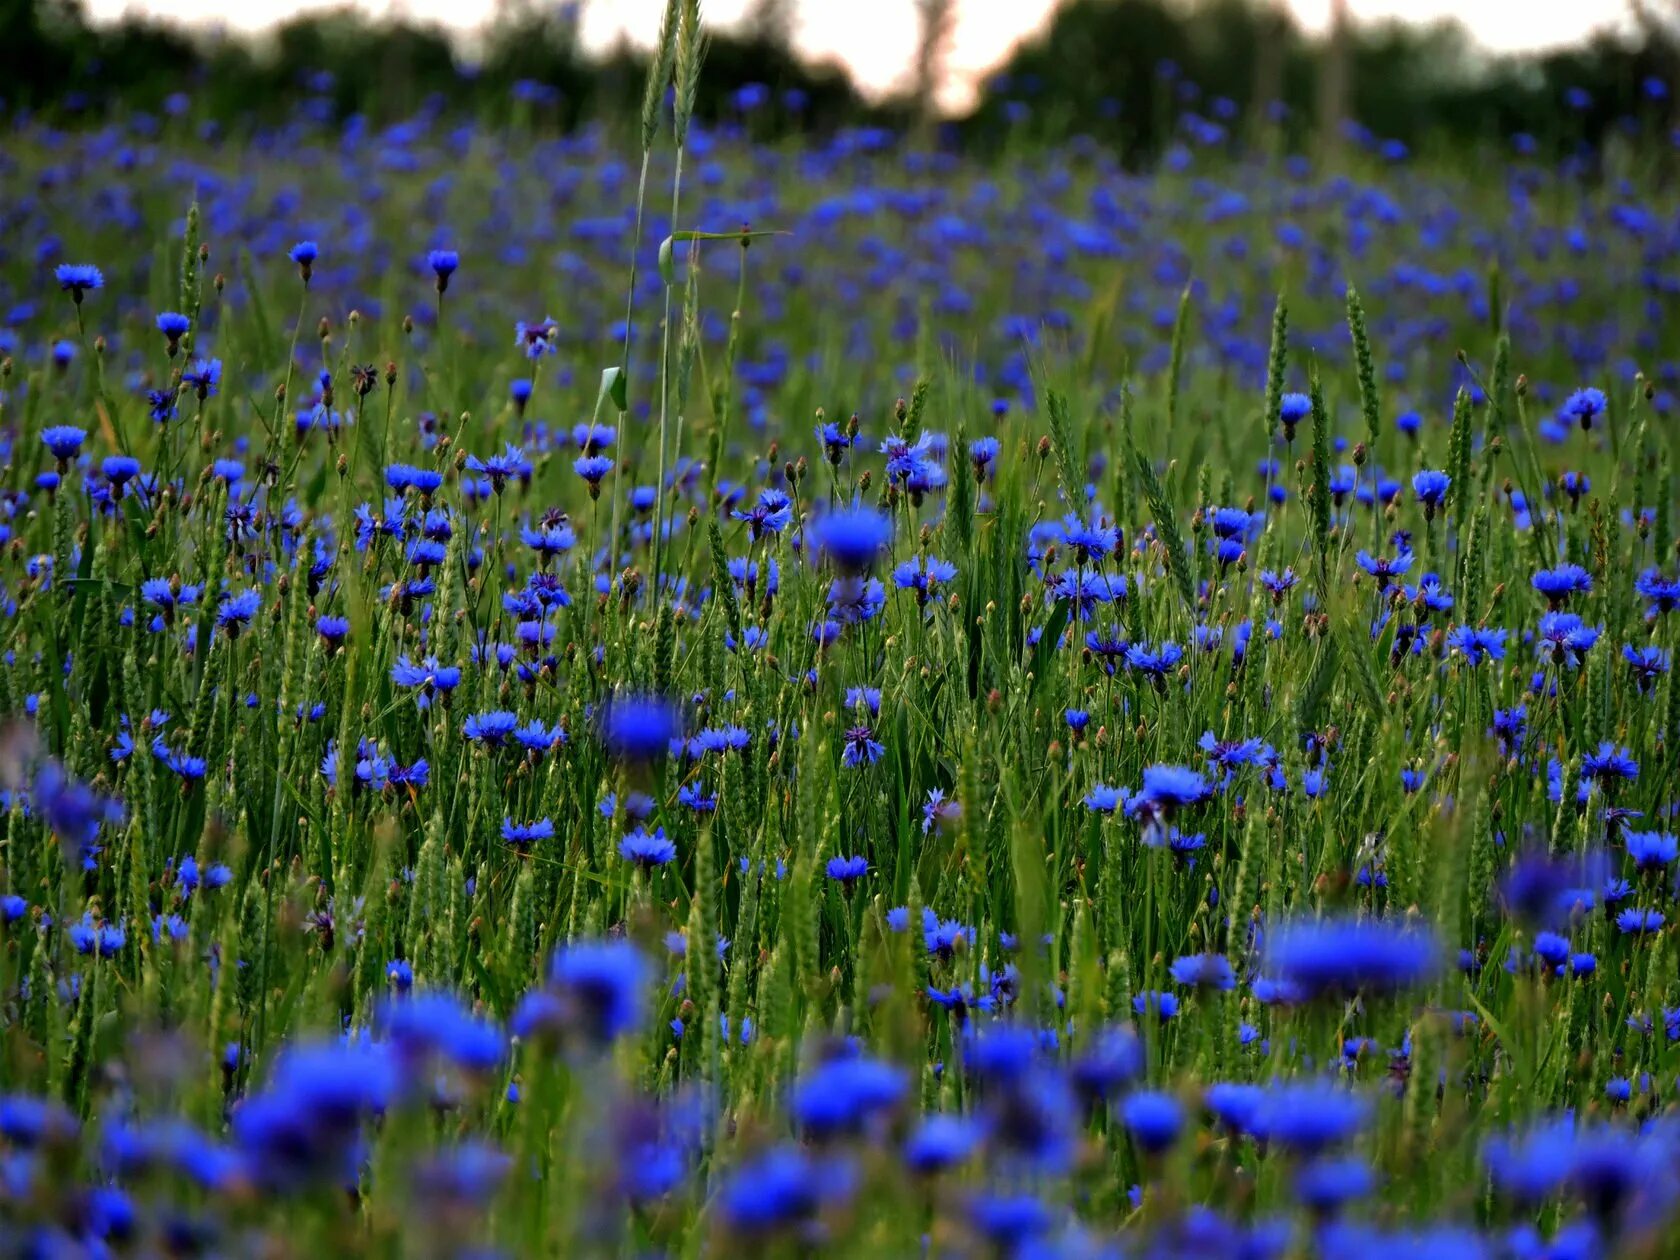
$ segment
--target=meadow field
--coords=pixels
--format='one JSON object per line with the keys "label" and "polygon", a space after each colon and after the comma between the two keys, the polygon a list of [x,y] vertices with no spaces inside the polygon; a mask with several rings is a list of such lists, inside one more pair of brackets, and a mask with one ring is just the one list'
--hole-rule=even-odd
{"label": "meadow field", "polygon": [[1676,945],[1679,588],[1671,449],[1680,383],[1680,198],[1641,145],[1588,168],[1511,150],[1419,159],[1369,136],[1312,159],[1233,141],[1216,103],[1143,173],[1090,143],[962,158],[870,129],[794,141],[690,124],[697,53],[679,28],[641,116],[563,136],[424,113],[391,128],[296,120],[237,137],[176,111],[74,130],[23,120],[0,153],[0,713],[0,1249],[9,1255],[1589,1257],[1680,1255],[1680,952]]}

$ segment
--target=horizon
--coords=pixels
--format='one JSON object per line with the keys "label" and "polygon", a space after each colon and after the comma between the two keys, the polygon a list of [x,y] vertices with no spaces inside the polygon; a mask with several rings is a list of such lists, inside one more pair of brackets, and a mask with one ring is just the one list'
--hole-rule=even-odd
{"label": "horizon", "polygon": [[[877,99],[906,85],[915,53],[919,25],[912,0],[852,0],[842,8],[821,0],[794,0],[793,45],[808,60],[840,63],[866,95]],[[1572,6],[1539,6],[1511,0],[1347,0],[1354,23],[1403,22],[1421,27],[1454,20],[1482,47],[1493,53],[1533,52],[1578,43],[1599,32],[1625,26],[1625,15],[1596,15]],[[259,0],[230,11],[217,0],[87,0],[89,17],[105,23],[136,14],[196,28],[253,36],[299,14],[351,8],[373,17],[415,21],[469,34],[493,20],[503,0],[475,0],[465,5],[449,0],[310,0],[299,3]],[[949,111],[971,105],[985,76],[1046,25],[1059,0],[958,0],[944,62],[938,102]],[[584,46],[599,53],[624,40],[646,46],[659,23],[665,0],[598,0],[583,5],[581,35]],[[1328,29],[1333,0],[1283,0],[1298,24],[1311,34]],[[708,23],[722,29],[740,24],[754,0],[713,0],[706,13]]]}

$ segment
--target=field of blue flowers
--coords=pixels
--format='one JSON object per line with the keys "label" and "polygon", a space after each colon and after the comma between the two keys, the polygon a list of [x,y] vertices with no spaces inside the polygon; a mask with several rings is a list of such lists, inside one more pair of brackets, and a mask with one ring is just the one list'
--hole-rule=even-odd
{"label": "field of blue flowers", "polygon": [[0,1249],[9,1254],[1595,1257],[1674,1254],[1680,1213],[1680,970],[1675,931],[1680,694],[1670,669],[1680,606],[1670,448],[1680,384],[1680,200],[1630,150],[1587,169],[1521,155],[1419,164],[1372,140],[1328,162],[1234,149],[1211,106],[1153,173],[1128,173],[1094,146],[962,160],[874,131],[787,144],[689,125],[699,35],[688,3],[672,3],[642,116],[561,139],[425,115],[383,130],[311,120],[235,140],[174,115],[69,132],[19,119],[0,158],[0,614]]}

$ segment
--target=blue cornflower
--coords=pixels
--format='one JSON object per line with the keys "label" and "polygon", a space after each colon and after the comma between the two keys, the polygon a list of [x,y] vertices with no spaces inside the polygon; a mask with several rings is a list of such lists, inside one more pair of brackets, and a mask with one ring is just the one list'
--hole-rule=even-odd
{"label": "blue cornflower", "polygon": [[1142,788],[1127,805],[1127,813],[1169,814],[1178,809],[1199,804],[1211,795],[1212,790],[1201,774],[1187,767],[1170,765],[1154,765],[1144,769]]}
{"label": "blue cornflower", "polygon": [[936,467],[933,455],[932,434],[924,433],[913,443],[895,434],[887,436],[880,445],[880,452],[887,456],[885,468],[889,481],[896,480],[908,483],[919,474],[926,475],[930,468]]}
{"label": "blue cornflower", "polygon": [[[580,1027],[597,1043],[606,1044],[635,1029],[641,1020],[647,965],[639,950],[626,940],[574,942],[555,954],[549,975],[568,1028]],[[511,1030],[521,1034],[521,1018],[516,1013]],[[541,1014],[541,1007],[533,1007],[526,1015]]]}
{"label": "blue cornflower", "polygon": [[732,751],[742,751],[750,745],[751,735],[749,731],[737,725],[704,729],[688,741],[688,755],[696,758],[715,753],[720,754]]}
{"label": "blue cornflower", "polygon": [[41,439],[53,456],[63,464],[75,459],[87,437],[86,430],[70,425],[56,425],[44,428],[41,433]]}
{"label": "blue cornflower", "polygon": [[985,1241],[994,1255],[1030,1255],[1032,1245],[1052,1230],[1055,1219],[1050,1207],[1041,1199],[1029,1193],[998,1193],[977,1194],[969,1200],[968,1211],[973,1228]]}
{"label": "blue cornflower", "polygon": [[844,699],[845,708],[855,710],[861,708],[867,708],[871,715],[879,716],[882,694],[878,687],[847,687]]}
{"label": "blue cornflower", "polygon": [[1523,1203],[1537,1204],[1551,1195],[1569,1175],[1574,1161],[1575,1144],[1572,1122],[1565,1118],[1547,1121],[1523,1135],[1496,1136],[1487,1141],[1483,1150],[1483,1158],[1496,1189]]}
{"label": "blue cornflower", "polygon": [[798,1146],[781,1145],[737,1167],[718,1193],[717,1204],[722,1220],[733,1230],[745,1236],[761,1235],[798,1225],[815,1217],[824,1204],[849,1197],[854,1181],[849,1165],[819,1163]]}
{"label": "blue cornflower", "polygon": [[831,465],[838,466],[844,457],[845,451],[853,444],[854,438],[835,422],[827,421],[818,424],[814,430],[815,436],[825,447],[825,454]]}
{"label": "blue cornflower", "polygon": [[591,499],[599,498],[601,480],[613,469],[613,461],[610,457],[602,455],[584,455],[576,458],[573,463],[574,472],[588,484]]}
{"label": "blue cornflower", "polygon": [[717,795],[707,793],[702,783],[697,780],[683,785],[679,790],[677,796],[678,803],[699,813],[708,813],[715,812],[718,802]]}
{"label": "blue cornflower", "polygon": [[1242,740],[1219,740],[1211,730],[1206,730],[1198,740],[1198,746],[1208,757],[1211,762],[1228,773],[1243,765],[1253,763],[1265,747],[1263,741],[1254,738]]}
{"label": "blue cornflower", "polygon": [[176,404],[178,395],[176,388],[157,390],[147,390],[146,395],[149,415],[152,421],[162,424],[176,417],[178,413]]}
{"label": "blue cornflower", "polygon": [[1570,953],[1570,944],[1567,938],[1557,933],[1549,931],[1542,931],[1536,935],[1533,944],[1533,951],[1537,957],[1550,967],[1557,968],[1566,961]]}
{"label": "blue cornflower", "polygon": [[434,274],[436,289],[439,295],[446,291],[450,278],[459,267],[459,253],[451,249],[434,249],[427,254],[427,264]]}
{"label": "blue cornflower", "polygon": [[1262,571],[1259,577],[1260,584],[1271,594],[1274,603],[1280,603],[1298,583],[1299,577],[1292,568],[1285,568],[1281,573],[1270,570]]}
{"label": "blue cornflower", "polygon": [[1223,541],[1238,542],[1248,537],[1262,522],[1263,517],[1240,508],[1216,507],[1208,514],[1208,522],[1216,538]]}
{"label": "blue cornflower", "polygon": [[1078,564],[1089,565],[1113,552],[1120,545],[1121,535],[1117,528],[1098,520],[1083,522],[1078,517],[1069,515],[1063,522],[1063,542],[1069,548]]}
{"label": "blue cornflower", "polygon": [[1641,572],[1635,581],[1635,590],[1650,602],[1645,612],[1646,619],[1651,620],[1668,613],[1680,606],[1680,580],[1668,578],[1658,569],[1650,568]]}
{"label": "blue cornflower", "polygon": [[1583,756],[1581,768],[1582,779],[1596,779],[1606,786],[1618,780],[1632,780],[1638,777],[1639,766],[1627,749],[1618,747],[1610,742],[1606,741],[1600,743],[1596,751]]}
{"label": "blue cornflower", "polygon": [[1453,607],[1454,601],[1452,596],[1442,583],[1438,575],[1432,572],[1422,575],[1415,586],[1408,585],[1402,587],[1403,598],[1413,605],[1418,622],[1427,621],[1431,613],[1448,611]]}
{"label": "blue cornflower", "polygon": [[1583,430],[1590,430],[1595,419],[1607,410],[1608,402],[1605,392],[1593,386],[1574,391],[1565,401],[1559,412],[1559,418],[1567,423],[1572,420],[1578,422]]}
{"label": "blue cornflower", "polygon": [[657,696],[630,694],[612,698],[602,708],[600,726],[602,744],[615,759],[630,763],[650,763],[663,757],[669,750],[673,741],[682,738],[682,718],[676,707]]}
{"label": "blue cornflower", "polygon": [[1027,1079],[1040,1055],[1042,1044],[1038,1035],[1029,1028],[1002,1022],[994,1022],[983,1025],[972,1025],[964,1030],[964,1065],[970,1073],[992,1085],[1018,1086]]}
{"label": "blue cornflower", "polygon": [[1074,606],[1079,621],[1090,620],[1097,605],[1127,599],[1128,584],[1124,576],[1082,571],[1069,568],[1062,571],[1051,584],[1050,597],[1055,601],[1068,600]]}
{"label": "blue cornflower", "polygon": [[962,812],[961,802],[947,798],[941,788],[931,788],[928,793],[923,805],[923,818],[922,831],[924,835],[937,828],[943,834],[945,829],[960,819]]}
{"label": "blue cornflower", "polygon": [[466,1071],[486,1072],[496,1067],[505,1054],[506,1040],[499,1026],[474,1016],[461,999],[445,992],[435,991],[407,996],[393,995],[383,998],[374,1013],[374,1025],[406,1064],[440,1059]]}
{"label": "blue cornflower", "polygon": [[611,426],[591,421],[575,424],[571,432],[572,442],[584,456],[599,455],[613,446],[616,440],[615,430]]}
{"label": "blue cornflower", "polygon": [[514,478],[523,478],[530,468],[521,449],[511,443],[505,443],[503,453],[482,458],[469,455],[465,466],[469,471],[485,475],[490,481],[493,491],[498,494],[502,493],[508,480]]}
{"label": "blue cornflower", "polygon": [[120,923],[96,920],[91,911],[84,913],[79,921],[70,925],[67,938],[79,954],[108,957],[121,951],[126,943],[126,932]]}
{"label": "blue cornflower", "polygon": [[1146,1067],[1144,1043],[1129,1025],[1118,1025],[1100,1031],[1087,1050],[1075,1058],[1069,1066],[1069,1077],[1076,1091],[1088,1101],[1106,1101],[1117,1095],[1123,1087],[1142,1076]]}
{"label": "blue cornflower", "polygon": [[1149,1154],[1161,1154],[1176,1142],[1185,1122],[1183,1108],[1177,1099],[1168,1094],[1154,1091],[1139,1091],[1128,1096],[1121,1105],[1120,1114],[1122,1122],[1140,1148]]}
{"label": "blue cornflower", "polygon": [[1164,642],[1154,647],[1147,644],[1134,644],[1128,647],[1125,654],[1127,668],[1154,680],[1162,680],[1179,665],[1183,657],[1183,648],[1176,643]]}
{"label": "blue cornflower", "polygon": [[523,350],[528,359],[537,360],[555,351],[559,330],[557,323],[550,318],[531,323],[516,321],[514,345]]}
{"label": "blue cornflower", "polygon": [[139,460],[131,456],[113,455],[101,460],[101,471],[109,484],[114,498],[121,498],[126,484],[141,473],[141,465]]}
{"label": "blue cornflower", "polygon": [[186,854],[177,865],[177,881],[180,887],[189,894],[202,884],[210,892],[226,886],[234,878],[231,868],[221,863],[213,863],[202,873],[194,856]]}
{"label": "blue cornflower", "polygon": [[1567,563],[1551,569],[1538,571],[1530,578],[1533,589],[1545,597],[1553,610],[1563,607],[1571,595],[1590,593],[1593,588],[1592,575],[1579,564]]}
{"label": "blue cornflower", "polygon": [[959,945],[972,945],[975,935],[974,929],[966,926],[955,920],[941,920],[930,908],[924,907],[922,928],[925,947],[928,953],[947,960],[953,956]]}
{"label": "blue cornflower", "polygon": [[811,532],[817,549],[841,570],[856,573],[868,570],[893,538],[891,521],[872,508],[858,506],[836,510],[820,518],[812,527]]}
{"label": "blue cornflower", "polygon": [[540,840],[552,839],[555,833],[554,823],[545,817],[526,823],[515,823],[511,817],[505,817],[501,827],[501,836],[507,843],[523,849]]}
{"label": "blue cornflower", "polygon": [[1413,491],[1420,503],[1424,505],[1426,519],[1431,519],[1442,502],[1451,484],[1451,477],[1445,472],[1433,470],[1423,470],[1414,475],[1412,482]]}
{"label": "blue cornflower", "polygon": [[1249,1117],[1248,1131],[1257,1138],[1298,1153],[1313,1155],[1350,1140],[1368,1121],[1372,1110],[1369,1100],[1345,1088],[1326,1082],[1303,1082],[1273,1086],[1266,1090]]}
{"label": "blue cornflower", "polygon": [[1153,1015],[1160,1023],[1166,1023],[1177,1015],[1180,1005],[1178,997],[1173,993],[1165,991],[1146,990],[1134,996],[1132,1000],[1133,1012],[1139,1016]]}
{"label": "blue cornflower", "polygon": [[1499,661],[1505,658],[1506,630],[1494,628],[1480,628],[1464,625],[1454,627],[1447,633],[1446,644],[1449,650],[1463,657],[1470,666],[1477,666],[1488,660]]}
{"label": "blue cornflower", "polygon": [[1233,1082],[1215,1082],[1205,1091],[1204,1102],[1208,1110],[1219,1123],[1238,1132],[1252,1132],[1254,1118],[1266,1101],[1266,1090],[1257,1085]]}
{"label": "blue cornflower", "polygon": [[390,671],[391,682],[399,687],[416,690],[417,707],[428,708],[431,696],[438,692],[450,692],[458,686],[462,679],[461,667],[444,665],[435,657],[427,657],[416,663],[404,654],[399,656]]}
{"label": "blue cornflower", "polygon": [[1000,442],[995,436],[983,436],[975,439],[970,445],[968,453],[970,462],[974,470],[976,480],[984,480],[990,471],[1000,452]]}
{"label": "blue cornflower", "polygon": [[186,315],[176,312],[165,311],[156,316],[156,327],[166,337],[168,354],[172,357],[178,352],[180,339],[190,330],[190,320]]}
{"label": "blue cornflower", "polygon": [[1289,392],[1282,395],[1279,417],[1284,427],[1286,440],[1293,440],[1295,427],[1310,416],[1312,406],[1310,396],[1300,392]]}
{"label": "blue cornflower", "polygon": [[222,371],[222,365],[219,359],[201,359],[195,361],[191,369],[183,369],[181,377],[182,383],[193,387],[196,396],[201,402],[217,394]]}
{"label": "blue cornflower", "polygon": [[1393,559],[1374,557],[1366,550],[1360,550],[1356,555],[1356,559],[1361,568],[1371,575],[1391,584],[1393,579],[1407,572],[1412,565],[1413,555],[1408,551],[1401,551]]}
{"label": "blue cornflower", "polygon": [[937,558],[923,555],[902,563],[895,567],[893,574],[893,582],[897,588],[916,591],[918,604],[926,605],[930,598],[938,593],[939,588],[956,577],[958,571],[955,565]]}
{"label": "blue cornflower", "polygon": [[[568,520],[558,514],[546,514],[534,524],[528,524],[520,526],[520,539],[524,545],[537,553],[541,562],[560,556],[576,545],[576,535]],[[444,548],[437,544],[439,562],[442,558]]]}
{"label": "blue cornflower", "polygon": [[760,491],[757,502],[753,507],[745,511],[735,510],[731,514],[734,519],[746,522],[753,540],[760,540],[768,534],[781,533],[792,520],[791,500],[785,492],[771,487]]}
{"label": "blue cornflower", "polygon": [[676,849],[674,842],[667,838],[664,828],[660,827],[650,834],[644,826],[638,826],[621,839],[618,849],[621,857],[646,869],[667,864],[676,858]]}
{"label": "blue cornflower", "polygon": [[288,251],[288,258],[297,265],[300,276],[307,286],[311,278],[313,266],[319,255],[318,245],[312,240],[301,240]]}
{"label": "blue cornflower", "polygon": [[848,888],[868,873],[868,860],[861,856],[831,858],[827,863],[826,870],[828,877]]}
{"label": "blue cornflower", "polygon": [[518,724],[517,715],[507,711],[492,711],[470,716],[463,725],[463,734],[468,740],[491,747],[500,747],[508,741]]}
{"label": "blue cornflower", "polygon": [[1630,645],[1623,645],[1622,656],[1631,668],[1637,688],[1643,694],[1650,694],[1661,675],[1669,673],[1671,658],[1665,649],[1652,645],[1636,649]]}
{"label": "blue cornflower", "polygon": [[1666,920],[1664,915],[1660,910],[1630,908],[1619,913],[1616,917],[1617,928],[1623,935],[1641,935],[1658,931],[1662,928]]}
{"label": "blue cornflower", "polygon": [[1628,831],[1624,837],[1624,843],[1637,868],[1643,870],[1658,870],[1674,862],[1680,854],[1680,837],[1670,833]]}
{"label": "blue cornflower", "polygon": [[790,1109],[795,1122],[811,1136],[819,1139],[858,1131],[875,1118],[893,1109],[908,1092],[904,1073],[895,1066],[864,1057],[833,1058],[804,1074],[791,1094]]}
{"label": "blue cornflower", "polygon": [[873,729],[863,724],[848,729],[845,736],[845,742],[842,752],[842,761],[847,766],[854,769],[875,763],[885,752],[884,746],[875,739]]}
{"label": "blue cornflower", "polygon": [[1331,1215],[1339,1211],[1349,1200],[1360,1198],[1370,1193],[1377,1181],[1369,1165],[1360,1157],[1317,1159],[1300,1167],[1295,1173],[1294,1188],[1296,1196],[1303,1205],[1320,1216]]}
{"label": "blue cornflower", "polygon": [[1537,639],[1537,654],[1543,659],[1568,668],[1577,668],[1580,663],[1580,656],[1594,645],[1602,633],[1600,628],[1587,626],[1577,614],[1565,612],[1548,612],[1540,618]]}
{"label": "blue cornflower", "polygon": [[[1186,833],[1176,827],[1166,829],[1165,845],[1169,852],[1182,863],[1187,862],[1207,846],[1205,833]],[[1162,840],[1161,830],[1157,827],[1149,827],[1145,833],[1145,842],[1151,847],[1159,847]]]}
{"label": "blue cornflower", "polygon": [[1438,967],[1439,952],[1433,937],[1423,930],[1379,920],[1357,919],[1302,920],[1277,927],[1265,941],[1266,974],[1293,985],[1304,997],[1358,992],[1377,993],[1407,988],[1426,981]]}
{"label": "blue cornflower", "polygon": [[47,761],[38,769],[32,788],[31,801],[34,809],[61,841],[80,845],[85,849],[92,844],[102,824],[120,821],[122,814],[119,802],[100,795],[91,788],[69,776],[56,761]]}
{"label": "blue cornflower", "polygon": [[55,277],[62,291],[70,293],[72,299],[77,305],[81,303],[86,292],[101,289],[104,285],[104,279],[101,271],[95,266],[88,264],[60,264],[55,269]]}
{"label": "blue cornflower", "polygon": [[1175,982],[1190,987],[1227,991],[1235,988],[1236,978],[1230,963],[1223,955],[1211,953],[1181,956],[1171,964],[1170,972]]}
{"label": "blue cornflower", "polygon": [[316,623],[316,631],[328,648],[335,649],[343,644],[350,632],[350,623],[347,617],[327,614],[318,617]]}
{"label": "blue cornflower", "polygon": [[903,1150],[903,1162],[913,1173],[928,1174],[939,1172],[964,1163],[977,1149],[985,1133],[977,1122],[965,1116],[934,1114],[925,1117],[905,1143]]}
{"label": "blue cornflower", "polygon": [[237,637],[241,630],[250,623],[261,607],[261,593],[253,588],[240,593],[227,595],[223,598],[216,615],[216,624],[232,638]]}
{"label": "blue cornflower", "polygon": [[1128,789],[1098,784],[1092,787],[1083,798],[1083,802],[1088,809],[1095,813],[1112,814],[1125,805],[1130,800],[1130,793]]}

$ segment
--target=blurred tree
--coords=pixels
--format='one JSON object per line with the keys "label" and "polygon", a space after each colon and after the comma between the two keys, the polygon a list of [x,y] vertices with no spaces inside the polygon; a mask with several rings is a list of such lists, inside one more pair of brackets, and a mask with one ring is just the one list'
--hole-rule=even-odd
{"label": "blurred tree", "polygon": [[[955,129],[963,143],[984,147],[1017,137],[1049,142],[1082,133],[1113,144],[1129,164],[1149,163],[1172,144],[1226,145],[1231,119],[1266,119],[1249,140],[1301,148],[1310,124],[1391,158],[1419,145],[1506,143],[1521,132],[1552,152],[1601,147],[1610,134],[1667,124],[1680,81],[1680,0],[1631,0],[1637,18],[1632,35],[1605,33],[1573,48],[1503,58],[1486,53],[1456,21],[1425,26],[1338,20],[1329,39],[1311,40],[1275,0],[1063,0],[1042,32],[1022,43],[990,78],[976,110]],[[1670,152],[1667,144],[1645,150],[1648,160]]]}
{"label": "blurred tree", "polygon": [[950,38],[955,14],[955,0],[916,0],[919,29],[913,72],[913,99],[922,119],[929,124],[935,119],[937,110],[937,90],[942,77],[944,54]]}
{"label": "blurred tree", "polygon": [[1350,54],[1351,34],[1347,0],[1331,0],[1331,13],[1329,35],[1321,56],[1318,99],[1320,138],[1326,149],[1334,149],[1340,141],[1343,122],[1347,115],[1348,69]]}
{"label": "blurred tree", "polygon": [[793,29],[793,0],[753,0],[742,23],[743,31],[750,35],[755,35],[784,48],[791,48]]}
{"label": "blurred tree", "polygon": [[[1173,145],[1307,147],[1315,118],[1340,118],[1359,145],[1390,158],[1421,144],[1468,146],[1525,135],[1524,149],[1654,164],[1675,162],[1666,132],[1680,120],[1680,0],[1629,0],[1629,29],[1542,54],[1495,57],[1477,48],[1460,25],[1344,24],[1344,90],[1325,88],[1325,41],[1307,38],[1279,0],[1063,0],[1041,33],[1020,44],[989,80],[972,115],[940,128],[941,139],[981,150],[1013,142],[1046,143],[1084,134],[1111,146],[1130,164],[1148,163]],[[646,56],[627,44],[590,56],[579,42],[580,4],[503,0],[469,56],[450,32],[407,20],[373,20],[353,8],[301,15],[254,40],[219,37],[136,16],[113,25],[91,25],[77,0],[0,0],[0,103],[62,116],[182,109],[227,126],[307,115],[327,124],[358,114],[378,124],[440,107],[483,118],[565,130],[590,119],[627,119],[636,113]],[[957,0],[915,0],[920,36],[911,82],[902,98],[882,105],[866,101],[841,66],[805,62],[791,47],[792,0],[756,0],[744,27],[714,31],[696,109],[707,124],[743,127],[760,137],[862,124],[907,127],[930,122]]]}

